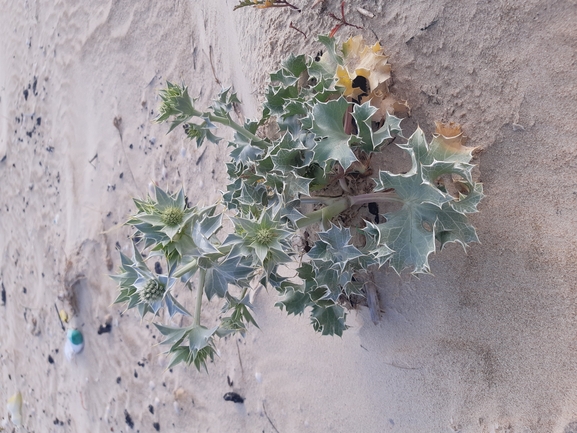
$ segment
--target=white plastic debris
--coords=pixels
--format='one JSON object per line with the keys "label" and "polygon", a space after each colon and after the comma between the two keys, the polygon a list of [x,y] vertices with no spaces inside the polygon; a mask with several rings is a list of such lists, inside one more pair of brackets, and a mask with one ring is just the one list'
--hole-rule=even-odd
{"label": "white plastic debris", "polygon": [[83,350],[84,346],[83,336],[82,336],[81,332],[76,329],[72,329],[67,332],[67,337],[64,349],[65,357],[70,361],[79,353]]}
{"label": "white plastic debris", "polygon": [[375,17],[374,13],[371,12],[361,7],[357,7],[357,10],[360,14],[370,18],[374,18]]}
{"label": "white plastic debris", "polygon": [[22,397],[20,392],[18,392],[8,399],[7,405],[7,409],[9,413],[12,423],[17,426],[22,426],[22,417],[21,413],[22,403]]}

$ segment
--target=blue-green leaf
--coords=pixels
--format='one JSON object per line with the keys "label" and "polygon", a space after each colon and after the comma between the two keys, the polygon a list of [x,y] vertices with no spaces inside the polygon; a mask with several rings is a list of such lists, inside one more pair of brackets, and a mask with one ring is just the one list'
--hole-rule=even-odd
{"label": "blue-green leaf", "polygon": [[357,159],[350,146],[358,141],[355,136],[346,133],[344,129],[343,122],[348,110],[349,103],[342,97],[337,100],[321,103],[314,106],[312,113],[312,126],[311,130],[317,135],[317,141],[314,151],[314,160],[324,167],[331,161],[338,161],[345,170]]}

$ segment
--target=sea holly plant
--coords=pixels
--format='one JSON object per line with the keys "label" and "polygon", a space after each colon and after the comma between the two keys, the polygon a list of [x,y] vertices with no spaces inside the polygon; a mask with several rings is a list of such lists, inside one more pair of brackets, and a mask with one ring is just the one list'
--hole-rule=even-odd
{"label": "sea holly plant", "polygon": [[[126,223],[135,229],[132,257],[121,254],[120,272],[115,277],[121,289],[116,301],[165,323],[155,323],[168,349],[170,367],[181,362],[205,369],[216,353],[216,339],[236,333],[244,334],[251,325],[257,326],[249,294],[260,285],[278,292],[277,306],[292,315],[309,314],[313,329],[326,335],[341,335],[346,329],[346,306],[365,295],[363,284],[368,273],[387,265],[396,272],[430,273],[429,256],[452,241],[465,246],[479,239],[467,216],[475,212],[483,196],[482,185],[473,180],[472,148],[465,147],[459,125],[439,123],[431,142],[419,128],[407,139],[402,138],[401,117],[409,114],[408,105],[389,94],[390,65],[379,44],[367,45],[361,37],[353,37],[339,47],[333,38],[320,36],[325,52],[315,58],[290,55],[271,76],[260,119],[237,122],[233,116],[234,105],[240,102],[231,89],[224,89],[206,110],[201,110],[184,85],[169,83],[160,95],[162,102],[157,120],[170,122],[170,132],[179,126],[197,146],[220,142],[219,129],[224,126],[234,130],[234,138],[229,141],[230,159],[226,166],[230,181],[219,202],[209,207],[187,206],[183,190],[169,193],[156,186],[153,194],[144,200],[134,199],[137,211]],[[391,144],[405,151],[411,167],[405,172],[387,172],[376,165],[374,156],[384,151]],[[202,304],[219,299],[222,305],[221,315],[208,323],[201,323]],[[167,266],[164,276],[149,271],[148,262],[160,258]],[[374,220],[353,217],[374,204],[379,209]],[[177,299],[194,297],[194,310],[190,313]],[[165,322],[176,315],[183,316],[182,327],[169,326]]]}

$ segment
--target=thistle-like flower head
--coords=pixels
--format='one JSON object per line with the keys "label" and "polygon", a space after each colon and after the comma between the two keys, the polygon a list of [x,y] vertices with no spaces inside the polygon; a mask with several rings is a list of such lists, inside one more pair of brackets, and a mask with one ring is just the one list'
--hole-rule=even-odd
{"label": "thistle-like flower head", "polygon": [[137,307],[142,317],[148,312],[151,312],[156,315],[162,306],[166,305],[168,311],[171,316],[178,311],[188,314],[181,305],[177,303],[170,293],[170,289],[176,284],[177,279],[169,275],[157,275],[152,273],[146,264],[143,257],[135,245],[133,245],[133,254],[131,258],[121,254],[122,264],[119,274],[112,277],[119,283],[120,289],[120,293],[114,303],[128,302],[128,309]]}
{"label": "thistle-like flower head", "polygon": [[170,227],[174,227],[179,225],[183,221],[184,217],[184,212],[181,208],[174,206],[170,206],[162,211],[161,216],[161,220],[166,226]]}
{"label": "thistle-like flower head", "polygon": [[128,224],[133,225],[145,235],[151,236],[165,244],[175,239],[179,234],[183,232],[187,224],[194,215],[194,210],[186,207],[186,205],[183,191],[181,190],[175,195],[168,194],[160,188],[155,185],[155,200],[150,197],[144,201],[134,199],[139,212],[128,221]]}
{"label": "thistle-like flower head", "polygon": [[140,296],[143,301],[149,303],[149,304],[162,299],[165,292],[165,287],[156,279],[149,279],[145,284],[143,288],[140,293]]}
{"label": "thistle-like flower head", "polygon": [[274,215],[272,209],[270,208],[260,214],[259,219],[245,218],[234,218],[233,221],[236,227],[237,234],[242,238],[242,243],[255,257],[262,264],[270,253],[278,263],[291,260],[284,251],[283,245],[291,234],[280,220],[277,215]]}

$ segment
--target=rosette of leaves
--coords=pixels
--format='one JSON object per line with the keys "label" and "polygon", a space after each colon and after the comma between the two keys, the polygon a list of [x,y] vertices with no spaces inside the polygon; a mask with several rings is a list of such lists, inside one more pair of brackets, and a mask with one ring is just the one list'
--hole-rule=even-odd
{"label": "rosette of leaves", "polygon": [[262,265],[268,261],[275,263],[285,263],[291,261],[290,257],[283,252],[290,248],[287,242],[287,238],[293,234],[293,231],[287,230],[286,225],[281,222],[278,214],[273,214],[272,208],[267,208],[256,221],[252,218],[248,218],[238,217],[233,219],[236,229],[235,234],[227,239],[227,243],[234,244],[239,254],[253,257],[253,264]]}
{"label": "rosette of leaves", "polygon": [[[317,57],[290,55],[271,76],[260,119],[236,122],[231,109],[240,101],[230,89],[224,89],[206,111],[199,110],[185,87],[169,83],[161,95],[162,103],[157,121],[171,121],[170,131],[181,124],[189,138],[199,146],[206,140],[218,144],[217,125],[232,128],[235,137],[229,142],[230,160],[227,165],[230,182],[222,198],[223,208],[186,208],[182,191],[173,196],[157,190],[155,200],[137,201],[138,214],[130,219],[148,252],[165,256],[169,266],[168,276],[190,287],[192,276],[198,275],[194,323],[184,329],[157,325],[170,347],[171,365],[182,361],[204,368],[215,352],[214,338],[236,332],[244,333],[254,321],[248,294],[255,282],[276,289],[281,296],[277,306],[294,315],[309,312],[313,328],[325,335],[341,335],[347,327],[343,300],[363,293],[363,273],[386,264],[399,273],[406,269],[413,274],[430,272],[428,260],[431,253],[453,241],[465,246],[479,239],[466,216],[476,211],[482,195],[482,185],[473,180],[471,160],[473,149],[465,147],[459,126],[439,124],[432,141],[428,142],[419,128],[404,144],[394,143],[409,155],[413,165],[407,173],[377,172],[372,192],[355,195],[348,190],[345,180],[370,176],[367,160],[401,135],[400,119],[391,113],[397,109],[387,90],[391,67],[378,44],[367,46],[361,38],[352,38],[340,47],[332,37],[318,37],[326,51]],[[122,258],[121,299],[128,302],[150,302],[136,283],[146,266],[141,260]],[[334,220],[340,213],[373,202],[383,203],[385,212],[379,224],[366,221],[358,227],[343,227]],[[220,325],[209,329],[199,323],[203,297],[223,301]],[[302,227],[318,227],[317,239],[305,255],[295,240]],[[235,229],[221,242],[218,237],[224,211],[229,214]],[[282,276],[278,267],[302,256],[295,276]],[[328,197],[322,193],[338,181],[342,193]],[[278,126],[278,133],[264,136],[260,128],[266,124]],[[365,238],[353,245],[351,230]],[[157,287],[150,283],[150,296],[157,296]],[[305,205],[316,204],[311,212]]]}
{"label": "rosette of leaves", "polygon": [[169,327],[155,323],[156,327],[162,335],[166,337],[161,343],[163,345],[170,345],[168,352],[170,359],[167,370],[182,362],[188,365],[193,365],[200,371],[202,367],[207,372],[207,367],[206,363],[213,360],[216,353],[214,338],[218,327],[209,329],[209,328],[196,324],[186,327]]}
{"label": "rosette of leaves", "polygon": [[133,244],[133,254],[131,259],[120,252],[121,262],[120,273],[111,277],[119,283],[120,293],[113,303],[127,303],[127,309],[137,308],[141,317],[144,317],[148,312],[152,313],[156,316],[163,305],[165,306],[170,317],[172,317],[177,313],[187,315],[191,315],[186,310],[174,297],[171,293],[172,288],[176,282],[176,279],[167,275],[155,275],[150,271],[137,248]]}
{"label": "rosette of leaves", "polygon": [[152,247],[152,252],[159,252],[165,255],[170,268],[173,268],[181,256],[186,245],[190,243],[190,235],[191,219],[195,217],[195,209],[187,208],[183,191],[181,190],[174,196],[169,195],[156,185],[154,186],[155,198],[149,197],[145,200],[133,199],[138,211],[125,223],[133,226],[137,229],[136,236],[143,238],[144,248]]}

